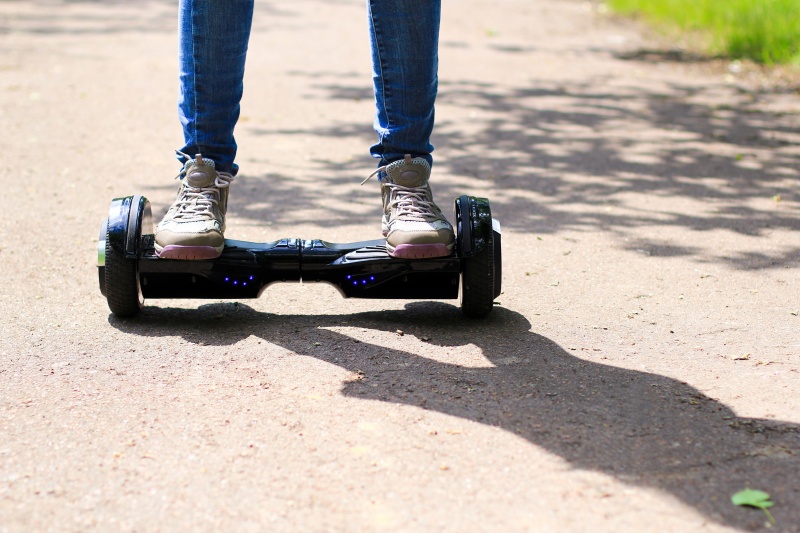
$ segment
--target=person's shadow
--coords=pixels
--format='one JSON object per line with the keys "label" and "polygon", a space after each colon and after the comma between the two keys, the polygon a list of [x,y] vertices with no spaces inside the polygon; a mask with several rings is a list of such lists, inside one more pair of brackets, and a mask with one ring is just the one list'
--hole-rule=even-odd
{"label": "person's shadow", "polygon": [[[352,397],[402,403],[495,426],[522,437],[571,463],[574,467],[598,471],[633,485],[655,488],[670,493],[716,522],[737,528],[760,529],[766,521],[762,513],[732,505],[730,496],[746,487],[768,489],[777,505],[772,510],[781,531],[800,531],[800,427],[793,423],[736,417],[732,409],[678,380],[650,373],[625,369],[577,358],[552,341],[531,331],[531,324],[520,313],[497,307],[486,321],[465,320],[456,306],[438,303],[411,303],[402,311],[386,311],[344,315],[277,315],[261,313],[239,303],[203,305],[198,311],[149,307],[136,322],[109,318],[112,325],[127,332],[147,336],[181,334],[187,341],[215,345],[228,345],[254,335],[300,355],[311,356],[346,369],[362,378],[343,383],[342,394]],[[428,359],[425,355],[371,345],[330,329],[341,326],[405,333],[439,346],[477,345],[494,367],[469,368]]]}

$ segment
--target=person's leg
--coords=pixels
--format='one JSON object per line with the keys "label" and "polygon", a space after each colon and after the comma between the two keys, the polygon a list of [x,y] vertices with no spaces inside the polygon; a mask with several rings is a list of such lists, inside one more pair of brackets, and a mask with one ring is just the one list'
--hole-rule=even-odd
{"label": "person's leg", "polygon": [[374,127],[378,135],[378,142],[370,148],[373,157],[380,158],[383,165],[403,158],[405,154],[425,158],[430,164],[433,147],[429,142],[434,122],[434,106],[438,85],[438,44],[441,7],[440,0],[368,0],[374,90],[376,107]]}
{"label": "person's leg", "polygon": [[204,259],[217,257],[224,247],[225,219],[229,185],[238,169],[235,163],[236,147],[233,131],[238,118],[243,88],[244,67],[253,13],[253,0],[180,0],[180,87],[179,114],[186,144],[177,153],[184,164],[181,174],[181,183],[177,198],[155,231],[155,248],[159,256],[174,259]]}
{"label": "person's leg", "polygon": [[246,55],[253,16],[253,0],[181,0],[179,10],[180,78],[179,116],[183,129],[185,144],[180,151],[192,156],[199,153],[215,162],[217,170],[235,175],[238,169],[234,162],[237,148],[233,134],[235,125],[239,117]]}
{"label": "person's leg", "polygon": [[382,225],[388,253],[394,257],[425,258],[451,255],[454,244],[453,228],[433,201],[429,183],[433,146],[429,143],[434,121],[434,107],[438,84],[438,42],[441,7],[440,0],[368,0],[376,114],[374,124],[379,140],[370,150],[373,157],[381,159],[378,174],[381,184],[384,211]]}

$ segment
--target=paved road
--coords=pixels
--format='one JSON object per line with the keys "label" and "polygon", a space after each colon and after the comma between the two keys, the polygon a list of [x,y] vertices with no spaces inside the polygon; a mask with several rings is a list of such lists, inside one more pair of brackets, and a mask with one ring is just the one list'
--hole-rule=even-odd
{"label": "paved road", "polygon": [[[798,95],[758,89],[713,63],[675,62],[632,26],[611,20],[586,3],[552,0],[461,0],[444,6],[434,191],[444,206],[462,192],[488,196],[504,228],[505,291],[489,321],[464,321],[454,302],[349,301],[326,285],[280,285],[251,301],[150,301],[139,320],[115,319],[98,292],[95,267],[98,228],[111,198],[138,192],[149,197],[159,218],[177,190],[171,150],[180,144],[176,115],[175,2],[25,0],[0,2],[0,171],[6,187],[0,220],[0,531],[728,531],[764,529],[764,514],[730,504],[731,493],[749,486],[770,492],[779,531],[800,531],[800,229]],[[372,141],[366,21],[360,0],[258,2],[239,137],[241,173],[231,192],[229,237],[261,241],[294,235],[342,242],[375,237],[379,232],[378,186],[358,184],[372,170],[366,149]]]}

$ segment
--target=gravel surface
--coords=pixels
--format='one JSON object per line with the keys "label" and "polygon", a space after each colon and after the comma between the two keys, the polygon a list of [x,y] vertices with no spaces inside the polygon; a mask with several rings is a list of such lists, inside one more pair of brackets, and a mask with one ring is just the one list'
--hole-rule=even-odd
{"label": "gravel surface", "polygon": [[[8,187],[0,221],[0,532],[57,531],[759,531],[769,527],[761,510],[733,506],[730,496],[747,487],[770,492],[777,531],[800,531],[800,189],[798,179],[800,98],[788,88],[749,83],[735,68],[664,52],[642,30],[604,15],[595,3],[560,0],[461,0],[444,5],[433,187],[441,206],[464,193],[488,197],[504,229],[504,291],[488,321],[463,320],[455,301],[427,302],[344,300],[328,285],[277,284],[250,301],[149,301],[139,319],[123,321],[110,314],[96,284],[97,233],[111,198],[136,193],[147,195],[159,220],[174,197],[178,167],[171,154],[182,143],[176,115],[176,7],[173,1],[8,0],[0,3],[0,171]],[[365,11],[361,0],[258,2],[239,129],[241,171],[231,190],[228,237],[259,241],[295,236],[345,242],[379,237],[380,201],[376,184],[358,185],[371,170],[372,109]]]}

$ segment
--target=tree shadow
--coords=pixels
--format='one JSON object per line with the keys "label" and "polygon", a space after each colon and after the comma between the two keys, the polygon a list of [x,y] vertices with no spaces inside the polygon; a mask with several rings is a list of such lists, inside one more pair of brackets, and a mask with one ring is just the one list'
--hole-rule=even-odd
{"label": "tree shadow", "polygon": [[[601,77],[571,84],[543,82],[527,89],[455,79],[441,84],[439,104],[461,110],[459,119],[440,118],[433,139],[437,147],[434,183],[436,197],[448,199],[469,191],[461,177],[474,178],[469,184],[491,197],[494,214],[510,229],[540,234],[601,229],[622,237],[641,238],[634,233],[640,227],[666,228],[675,227],[690,230],[693,243],[674,242],[670,245],[704,255],[704,260],[728,264],[739,269],[787,267],[800,264],[800,257],[789,249],[753,263],[751,257],[761,257],[766,252],[756,249],[720,256],[713,247],[696,246],[703,233],[721,229],[754,238],[776,230],[800,231],[800,213],[795,205],[797,156],[800,137],[796,130],[796,115],[762,110],[762,94],[739,90],[722,105],[708,95],[732,90],[726,86],[703,87],[673,83],[659,89],[635,86],[609,87],[609,79]],[[265,211],[297,194],[311,205],[332,198],[345,207],[354,192],[345,185],[363,172],[364,159],[353,158],[351,163],[316,161],[308,172],[313,180],[327,183],[325,199],[306,189],[274,194],[272,190],[254,191],[261,196],[273,195]],[[259,136],[306,136],[319,139],[350,138],[365,146],[372,142],[372,132],[367,125],[343,120],[328,127],[277,129],[250,127],[248,133]],[[330,81],[334,76],[307,71],[312,98],[330,101],[366,98],[369,90],[352,78]],[[664,208],[643,206],[649,199],[669,201]],[[689,202],[697,203],[697,209],[681,207]]]}
{"label": "tree shadow", "polygon": [[[301,356],[313,357],[351,371],[354,378],[342,384],[341,394],[355,398],[409,405],[501,428],[569,462],[573,467],[605,473],[631,485],[652,488],[668,493],[720,524],[741,529],[759,529],[765,521],[759,513],[731,505],[730,495],[746,487],[767,487],[777,503],[773,513],[782,530],[789,531],[800,522],[800,427],[793,423],[740,417],[724,404],[675,379],[650,373],[620,368],[574,356],[550,340],[532,331],[530,322],[520,313],[498,307],[487,321],[465,320],[455,306],[437,303],[412,303],[403,311],[368,312],[351,315],[276,315],[257,312],[243,304],[207,304],[196,310],[149,307],[137,321],[125,321],[109,316],[110,325],[129,334],[148,336],[180,336],[192,343],[228,346],[254,335]],[[486,368],[467,368],[426,357],[425,341],[430,348],[475,345],[493,366]],[[416,351],[390,349],[355,339],[344,331],[351,327],[385,333],[395,332],[399,323]]]}
{"label": "tree shadow", "polygon": [[637,61],[658,62],[693,63],[709,63],[724,60],[726,56],[718,54],[714,55],[702,54],[678,48],[640,48],[616,54],[615,57],[625,60]]}
{"label": "tree shadow", "polygon": [[[26,7],[7,11],[0,19],[0,35],[11,33],[23,33],[41,36],[58,35],[106,35],[126,33],[162,33],[174,31],[175,26],[174,3],[166,0],[148,0],[137,2],[135,6],[123,0],[31,0],[18,4]],[[131,16],[130,7],[135,7],[135,16]]]}
{"label": "tree shadow", "polygon": [[[173,0],[139,0],[132,2],[125,0],[28,0],[18,3],[23,9],[10,9],[0,15],[0,35],[11,33],[24,33],[42,36],[53,35],[101,35],[167,33],[174,33],[177,23],[177,2]],[[256,2],[255,12],[258,17],[266,15],[274,26],[276,17],[291,17],[295,14],[273,2]],[[263,19],[257,18],[254,23],[259,24]]]}

